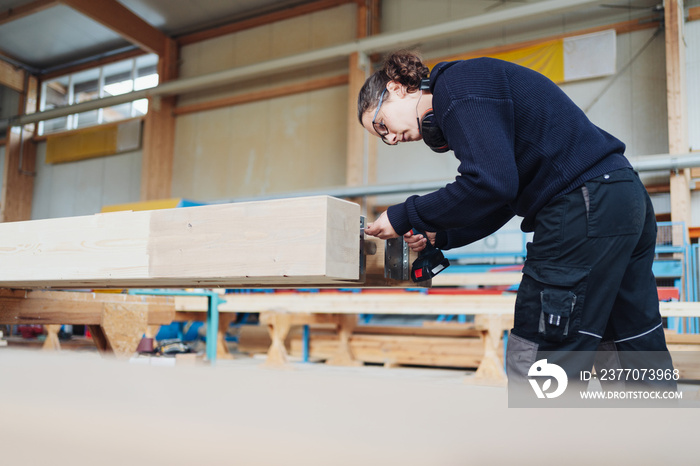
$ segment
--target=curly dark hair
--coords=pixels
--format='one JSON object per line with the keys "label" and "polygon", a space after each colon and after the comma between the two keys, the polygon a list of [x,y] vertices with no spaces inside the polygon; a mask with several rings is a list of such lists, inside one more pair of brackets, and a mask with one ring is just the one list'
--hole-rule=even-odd
{"label": "curly dark hair", "polygon": [[389,81],[395,81],[406,86],[409,93],[419,91],[421,80],[427,78],[429,73],[429,68],[422,63],[422,58],[415,52],[402,50],[393,52],[387,56],[381,69],[377,71],[366,80],[359,93],[358,98],[358,119],[362,125],[362,115],[367,111],[377,106],[382,92]]}

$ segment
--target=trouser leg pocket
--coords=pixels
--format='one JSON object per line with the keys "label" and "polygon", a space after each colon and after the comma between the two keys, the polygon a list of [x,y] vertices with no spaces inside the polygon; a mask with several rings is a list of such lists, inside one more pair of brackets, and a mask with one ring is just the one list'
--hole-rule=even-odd
{"label": "trouser leg pocket", "polygon": [[537,261],[527,261],[523,269],[523,276],[515,306],[515,331],[520,335],[541,343],[549,342],[557,344],[576,334],[580,328],[587,286],[588,269]]}

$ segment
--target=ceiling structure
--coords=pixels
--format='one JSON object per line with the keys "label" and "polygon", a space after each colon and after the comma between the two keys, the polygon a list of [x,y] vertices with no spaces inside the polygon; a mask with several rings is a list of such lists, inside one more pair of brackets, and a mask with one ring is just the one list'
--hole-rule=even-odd
{"label": "ceiling structure", "polygon": [[[320,0],[238,0],[232,1],[210,0],[0,0],[0,58],[37,75],[49,73],[74,65],[138,48],[149,48],[130,35],[130,30],[150,30],[148,34],[173,38],[219,26],[307,4],[316,3]],[[536,3],[542,0],[466,0],[474,3],[485,13]],[[631,10],[640,9],[649,11],[662,0],[609,0],[605,7]]]}
{"label": "ceiling structure", "polygon": [[[117,4],[126,8],[152,28],[171,38],[307,3],[312,3],[318,0],[238,0],[232,1],[210,0],[103,0],[70,1],[53,0],[0,0],[0,58],[37,74],[50,72],[56,69],[138,48],[133,42],[111,28],[93,19],[79,8],[85,3]],[[123,20],[115,16],[115,24],[122,24]]]}

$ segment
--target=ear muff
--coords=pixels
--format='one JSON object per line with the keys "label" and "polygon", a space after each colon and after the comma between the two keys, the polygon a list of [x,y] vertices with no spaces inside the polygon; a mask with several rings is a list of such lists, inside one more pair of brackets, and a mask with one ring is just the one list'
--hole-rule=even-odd
{"label": "ear muff", "polygon": [[436,119],[432,108],[426,111],[418,121],[418,127],[423,140],[430,149],[438,153],[443,153],[449,151],[450,149],[444,136],[441,130],[435,121]]}
{"label": "ear muff", "polygon": [[[432,150],[439,153],[447,152],[450,149],[444,136],[440,128],[437,126],[435,116],[432,108],[429,108],[418,121],[418,128],[423,140],[428,146]],[[430,90],[430,78],[421,79],[420,87],[420,91],[426,90]]]}

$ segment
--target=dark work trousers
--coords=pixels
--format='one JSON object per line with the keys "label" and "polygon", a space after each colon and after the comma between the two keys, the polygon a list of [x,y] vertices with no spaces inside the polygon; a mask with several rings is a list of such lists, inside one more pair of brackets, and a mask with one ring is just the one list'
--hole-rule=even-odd
{"label": "dark work trousers", "polygon": [[[650,199],[637,174],[631,169],[619,169],[591,180],[569,193],[555,198],[537,214],[533,241],[527,245],[527,256],[515,306],[514,327],[508,340],[506,363],[509,380],[523,381],[534,362],[544,358],[563,367],[570,381],[580,379],[580,371],[591,371],[597,351],[601,346],[618,351],[617,364],[623,366],[637,365],[639,369],[673,369],[664,336],[655,279],[652,268],[655,252],[657,225]],[[654,356],[636,362],[620,361],[618,355],[642,351]],[[664,389],[675,389],[675,381],[665,381]]]}

